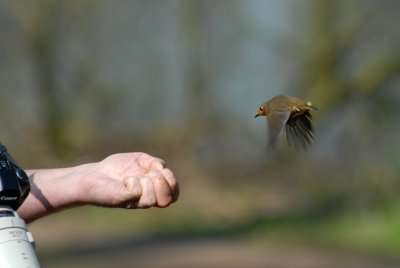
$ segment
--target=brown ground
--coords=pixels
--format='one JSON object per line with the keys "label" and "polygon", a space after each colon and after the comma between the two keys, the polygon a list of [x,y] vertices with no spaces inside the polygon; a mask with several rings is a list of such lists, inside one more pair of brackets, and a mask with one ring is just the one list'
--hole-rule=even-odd
{"label": "brown ground", "polygon": [[217,268],[226,267],[260,267],[283,268],[400,268],[400,260],[382,258],[331,250],[292,245],[275,245],[270,242],[256,242],[242,239],[222,238],[173,238],[156,238],[133,241],[122,241],[111,244],[79,246],[72,248],[56,258],[39,251],[43,268],[58,267],[56,268],[73,267],[77,268],[84,267],[108,268],[113,267],[117,268],[134,267],[213,267]]}

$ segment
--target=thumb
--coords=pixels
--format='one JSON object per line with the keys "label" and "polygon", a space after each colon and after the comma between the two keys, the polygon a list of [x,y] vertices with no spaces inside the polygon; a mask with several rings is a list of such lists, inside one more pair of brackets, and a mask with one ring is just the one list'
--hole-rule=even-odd
{"label": "thumb", "polygon": [[140,178],[135,176],[131,176],[123,179],[123,185],[125,186],[123,192],[128,196],[127,199],[135,200],[140,198],[142,194],[142,190],[140,180]]}
{"label": "thumb", "polygon": [[139,179],[135,177],[128,177],[124,178],[122,183],[117,181],[110,183],[106,186],[106,190],[99,193],[95,199],[94,203],[102,206],[111,207],[127,207],[127,205],[140,199],[142,191],[141,188],[140,183],[138,183]]}

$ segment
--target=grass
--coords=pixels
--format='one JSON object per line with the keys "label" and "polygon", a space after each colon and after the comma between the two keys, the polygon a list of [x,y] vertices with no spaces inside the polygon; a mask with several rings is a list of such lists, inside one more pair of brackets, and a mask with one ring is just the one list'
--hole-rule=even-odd
{"label": "grass", "polygon": [[359,212],[360,213],[345,212],[342,214],[325,218],[311,219],[303,217],[285,220],[281,219],[272,224],[267,220],[245,231],[244,234],[248,233],[252,237],[269,239],[284,240],[291,242],[313,244],[363,252],[372,254],[395,257],[400,257],[400,205],[389,210],[381,211]]}
{"label": "grass", "polygon": [[342,247],[348,248],[352,248],[364,251],[387,255],[400,256],[400,209],[385,211],[366,212],[358,214],[346,214],[342,215],[336,219],[331,220],[319,225],[315,229],[315,239],[323,242]]}
{"label": "grass", "polygon": [[[389,209],[384,209],[359,212],[346,211],[325,216],[302,213],[290,215],[270,216],[254,216],[244,215],[241,220],[234,221],[220,218],[206,217],[200,212],[179,204],[175,204],[167,210],[157,209],[132,211],[119,209],[106,210],[102,208],[90,207],[84,207],[63,212],[57,215],[39,221],[30,228],[37,240],[44,245],[43,249],[51,248],[54,241],[44,241],[51,236],[49,227],[54,228],[54,232],[59,240],[55,244],[61,249],[79,241],[88,242],[92,239],[117,239],[122,237],[133,238],[139,236],[161,236],[213,237],[218,235],[247,237],[251,239],[279,241],[286,243],[294,242],[301,245],[320,245],[342,249],[358,251],[378,255],[399,257],[400,247],[400,204],[395,204]],[[63,233],[56,231],[63,229]]]}

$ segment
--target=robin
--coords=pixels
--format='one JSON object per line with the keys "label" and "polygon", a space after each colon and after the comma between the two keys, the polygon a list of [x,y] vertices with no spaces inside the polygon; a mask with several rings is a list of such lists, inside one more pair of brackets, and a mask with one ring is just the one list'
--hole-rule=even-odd
{"label": "robin", "polygon": [[268,143],[268,147],[274,147],[284,129],[285,129],[288,143],[290,146],[294,145],[296,149],[302,147],[304,150],[311,145],[314,138],[314,133],[312,123],[312,119],[311,110],[318,111],[318,109],[309,101],[305,101],[295,97],[279,95],[261,104],[258,109],[255,117],[262,116],[266,116],[268,124],[268,132],[269,136]]}

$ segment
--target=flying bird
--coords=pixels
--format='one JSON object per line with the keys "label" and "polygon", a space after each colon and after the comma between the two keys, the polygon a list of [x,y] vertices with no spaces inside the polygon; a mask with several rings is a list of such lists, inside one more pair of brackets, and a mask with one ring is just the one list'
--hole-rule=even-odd
{"label": "flying bird", "polygon": [[294,146],[296,149],[300,148],[307,149],[312,143],[314,139],[314,132],[312,122],[311,110],[318,111],[318,109],[309,101],[305,101],[295,97],[279,95],[261,104],[258,109],[255,117],[262,116],[266,116],[268,127],[268,147],[275,147],[279,138],[284,130],[286,131],[287,141],[290,146]]}

